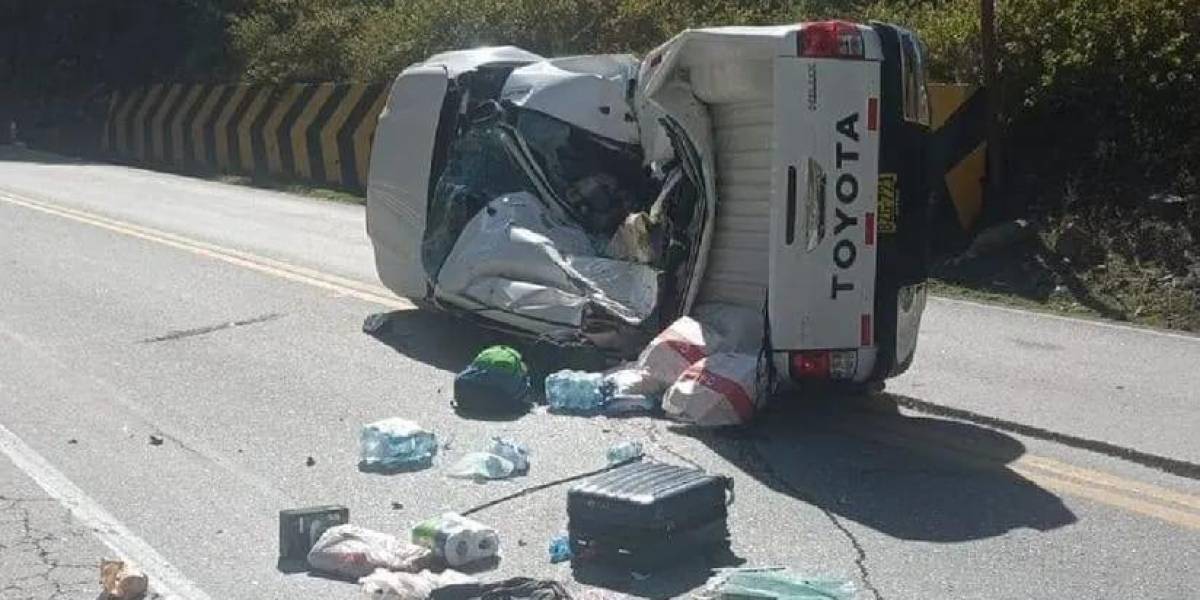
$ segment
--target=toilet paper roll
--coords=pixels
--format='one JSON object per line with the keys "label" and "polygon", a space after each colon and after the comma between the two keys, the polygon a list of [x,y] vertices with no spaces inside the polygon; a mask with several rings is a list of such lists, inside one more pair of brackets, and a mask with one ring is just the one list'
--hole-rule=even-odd
{"label": "toilet paper roll", "polygon": [[498,554],[500,541],[497,532],[489,527],[483,529],[474,531],[474,542],[472,546],[474,557],[473,555],[472,562],[494,557]]}
{"label": "toilet paper roll", "polygon": [[452,567],[459,567],[475,561],[476,549],[478,541],[478,534],[468,529],[459,528],[445,533],[440,545],[444,560]]}

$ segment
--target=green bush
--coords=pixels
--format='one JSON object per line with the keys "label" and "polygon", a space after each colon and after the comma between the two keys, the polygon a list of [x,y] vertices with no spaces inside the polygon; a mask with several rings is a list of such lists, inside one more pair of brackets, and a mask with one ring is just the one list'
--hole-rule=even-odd
{"label": "green bush", "polygon": [[[686,27],[726,24],[785,23],[834,15],[855,19],[878,19],[900,23],[918,31],[928,46],[934,80],[980,83],[978,0],[873,0],[864,2],[829,0],[416,0],[247,0],[230,27],[232,52],[245,79],[260,81],[349,79],[388,80],[408,64],[442,50],[492,44],[513,44],[547,55],[598,52],[645,52]],[[1001,88],[1016,173],[1033,174],[1041,189],[1059,188],[1046,183],[1049,173],[1071,184],[1087,200],[1091,189],[1130,188],[1139,182],[1152,191],[1195,191],[1200,165],[1200,0],[999,0],[998,6]],[[1136,203],[1138,194],[1117,194],[1103,202]]]}

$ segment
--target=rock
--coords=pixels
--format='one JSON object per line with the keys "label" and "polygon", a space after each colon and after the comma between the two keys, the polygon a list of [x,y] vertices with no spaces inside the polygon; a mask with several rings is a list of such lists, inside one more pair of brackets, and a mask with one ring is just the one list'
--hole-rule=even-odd
{"label": "rock", "polygon": [[103,590],[103,597],[113,600],[132,600],[143,597],[148,589],[148,578],[140,569],[133,565],[119,560],[102,559],[100,566],[100,583]]}

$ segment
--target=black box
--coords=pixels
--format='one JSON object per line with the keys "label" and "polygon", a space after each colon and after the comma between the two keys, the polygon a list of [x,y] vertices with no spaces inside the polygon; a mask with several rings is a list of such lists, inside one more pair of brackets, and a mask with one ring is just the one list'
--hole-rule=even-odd
{"label": "black box", "polygon": [[718,547],[728,548],[727,507],[732,489],[732,479],[708,474],[703,471],[656,463],[640,462],[618,468],[585,481],[568,491],[568,529],[574,560],[611,563],[632,568],[658,567]]}
{"label": "black box", "polygon": [[308,552],[327,528],[349,523],[349,512],[346,507],[334,505],[305,508],[281,510],[279,514],[279,563],[288,563],[293,562],[306,563]]}

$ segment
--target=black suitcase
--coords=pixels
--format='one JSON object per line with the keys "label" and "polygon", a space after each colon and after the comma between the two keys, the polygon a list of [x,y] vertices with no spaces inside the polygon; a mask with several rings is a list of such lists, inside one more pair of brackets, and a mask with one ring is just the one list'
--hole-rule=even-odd
{"label": "black suitcase", "polygon": [[638,462],[618,468],[585,481],[568,491],[568,531],[575,562],[602,562],[633,568],[653,568],[684,559],[704,551],[728,546],[727,507],[732,491],[732,480],[726,477],[708,474],[704,471],[651,462]]}

